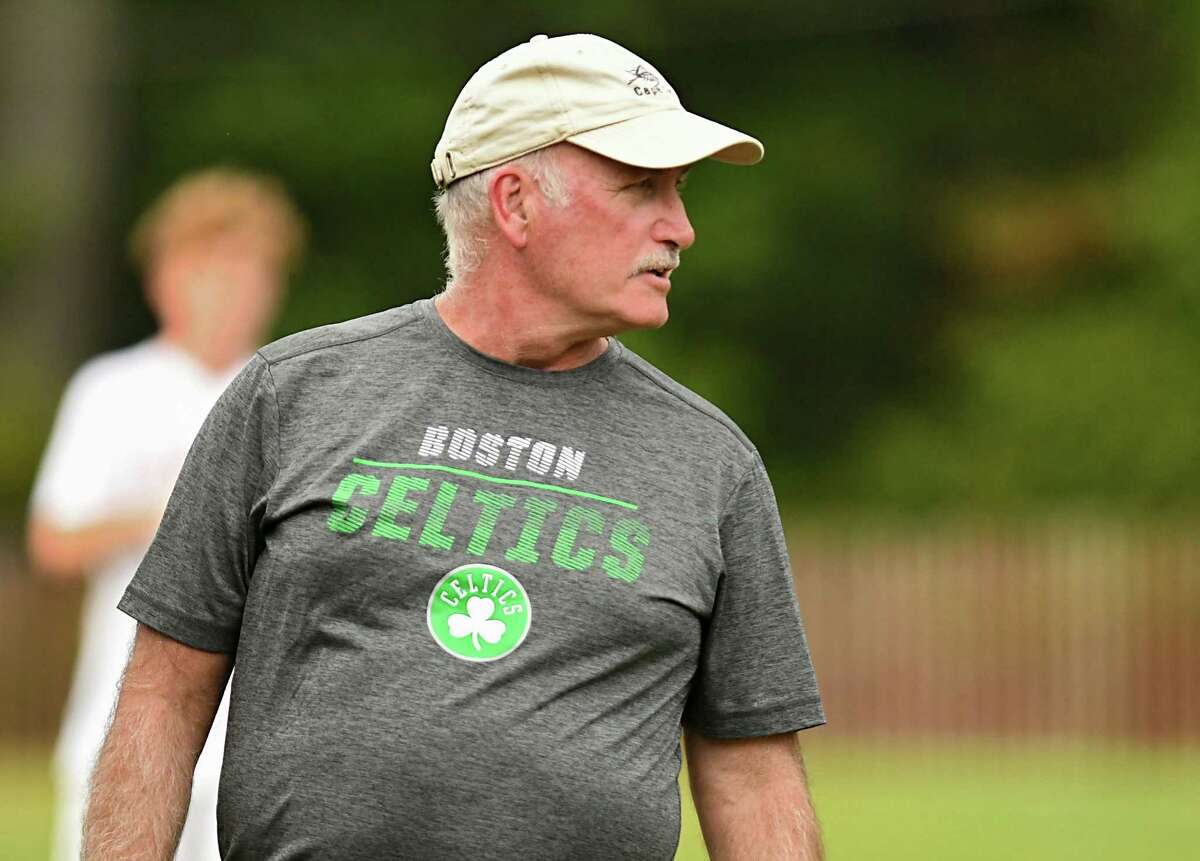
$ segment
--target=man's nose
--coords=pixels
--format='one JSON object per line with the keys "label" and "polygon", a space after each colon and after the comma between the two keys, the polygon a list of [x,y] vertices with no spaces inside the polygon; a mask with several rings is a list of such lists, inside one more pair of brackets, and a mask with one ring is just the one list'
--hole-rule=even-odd
{"label": "man's nose", "polygon": [[674,243],[681,251],[685,250],[695,242],[695,232],[687,216],[686,210],[682,199],[677,192],[672,195],[672,199],[667,205],[666,210],[656,222],[652,231],[652,238],[657,241]]}

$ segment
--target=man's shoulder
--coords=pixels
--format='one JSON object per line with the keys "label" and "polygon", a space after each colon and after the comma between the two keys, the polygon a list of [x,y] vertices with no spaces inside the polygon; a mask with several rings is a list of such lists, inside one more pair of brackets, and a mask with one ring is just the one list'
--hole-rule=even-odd
{"label": "man's shoulder", "polygon": [[644,395],[678,412],[688,420],[730,440],[752,457],[757,452],[754,444],[735,421],[716,405],[683,384],[623,344],[625,363],[635,374],[634,379]]}
{"label": "man's shoulder", "polygon": [[392,333],[416,321],[418,317],[411,304],[390,308],[382,311],[336,323],[319,326],[285,336],[261,348],[258,352],[268,364],[272,365],[319,351],[334,349],[366,341]]}

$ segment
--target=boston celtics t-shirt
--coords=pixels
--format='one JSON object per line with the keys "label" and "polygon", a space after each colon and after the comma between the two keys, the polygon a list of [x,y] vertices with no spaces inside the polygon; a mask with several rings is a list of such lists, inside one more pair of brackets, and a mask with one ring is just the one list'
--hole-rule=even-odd
{"label": "boston celtics t-shirt", "polygon": [[603,355],[578,368],[550,373],[493,359],[457,338],[427,299],[370,316],[293,335],[263,348],[224,392],[193,444],[156,537],[119,606],[138,620],[196,648],[237,653],[217,823],[225,859],[670,859],[678,845],[680,725],[711,737],[732,738],[787,732],[825,723],[774,497],[762,459],[731,419],[611,338]]}

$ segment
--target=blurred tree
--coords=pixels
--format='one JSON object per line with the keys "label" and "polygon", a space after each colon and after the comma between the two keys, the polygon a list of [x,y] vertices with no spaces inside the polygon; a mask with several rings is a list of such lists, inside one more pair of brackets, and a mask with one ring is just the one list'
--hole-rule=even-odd
{"label": "blurred tree", "polygon": [[[782,491],[822,505],[946,506],[972,502],[1000,505],[1102,498],[1138,506],[1196,498],[1189,463],[1200,463],[1186,427],[1200,418],[1200,404],[1179,395],[1177,363],[1200,358],[1180,319],[1165,339],[1160,327],[1196,294],[1167,284],[1200,266],[1200,254],[1185,239],[1193,208],[1171,171],[1198,163],[1179,152],[1195,128],[1195,16],[1155,5],[1086,0],[1076,2],[888,0],[851,4],[710,1],[673,9],[619,0],[585,8],[471,1],[447,10],[435,5],[290,2],[128,3],[126,73],[118,96],[130,104],[114,218],[123,226],[179,172],[214,162],[239,163],[277,173],[293,190],[313,225],[312,251],[278,333],[363,314],[434,292],[440,285],[440,236],[431,215],[428,161],[453,96],[480,62],[535,33],[599,32],[654,60],[691,108],[759,135],[768,147],[765,162],[749,171],[711,163],[698,167],[686,195],[699,238],[674,283],[671,323],[659,333],[630,333],[623,340],[728,411],[760,445]],[[151,329],[134,273],[116,267],[105,303],[127,310],[107,329],[104,347],[128,343]],[[24,498],[20,466],[2,485],[10,504]],[[1136,228],[1114,211],[1123,205],[1146,216]]]}
{"label": "blurred tree", "polygon": [[11,511],[22,504],[60,389],[70,371],[108,337],[110,293],[114,270],[109,220],[118,111],[114,83],[120,64],[118,10],[110,4],[46,0],[34,3],[11,3],[0,6],[0,285],[0,319],[5,323],[0,345],[0,386],[4,403],[0,450],[0,505]]}

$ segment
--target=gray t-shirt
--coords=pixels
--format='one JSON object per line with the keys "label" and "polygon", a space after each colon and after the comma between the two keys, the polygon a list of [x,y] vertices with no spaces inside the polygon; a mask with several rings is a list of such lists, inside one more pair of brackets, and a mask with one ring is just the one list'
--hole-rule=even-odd
{"label": "gray t-shirt", "polygon": [[263,348],[221,396],[191,449],[154,541],[119,607],[184,644],[237,654],[218,817],[219,842],[225,859],[670,859],[679,839],[680,724],[714,738],[748,737],[802,729],[825,723],[794,589],[774,495],[758,452],[729,418],[610,337],[606,353],[577,369],[551,373],[498,361],[458,339],[427,299],[369,316],[292,335]]}

